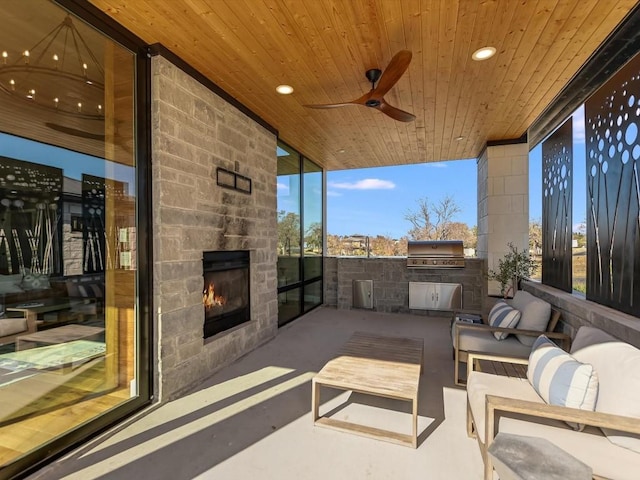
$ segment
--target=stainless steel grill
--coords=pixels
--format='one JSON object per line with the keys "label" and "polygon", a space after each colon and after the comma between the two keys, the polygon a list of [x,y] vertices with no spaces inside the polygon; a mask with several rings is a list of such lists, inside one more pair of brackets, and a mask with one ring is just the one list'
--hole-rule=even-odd
{"label": "stainless steel grill", "polygon": [[462,268],[465,266],[463,242],[456,240],[451,241],[446,240],[442,241],[409,241],[408,246],[407,267],[412,268]]}

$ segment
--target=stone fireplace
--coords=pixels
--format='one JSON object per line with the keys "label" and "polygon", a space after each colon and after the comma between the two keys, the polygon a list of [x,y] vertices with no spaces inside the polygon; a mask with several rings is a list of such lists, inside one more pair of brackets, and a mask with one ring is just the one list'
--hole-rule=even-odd
{"label": "stone fireplace", "polygon": [[[158,55],[152,58],[153,143],[152,148],[154,268],[154,331],[157,343],[158,359],[155,363],[155,398],[163,401],[173,399],[190,390],[217,371],[276,335],[278,314],[277,289],[276,135],[239,110],[163,56]],[[251,191],[239,191],[219,185],[217,179],[218,168],[252,180]],[[204,273],[203,268],[210,258],[202,252],[213,252],[215,270]],[[250,267],[227,269],[230,265],[250,259]],[[204,296],[209,296],[209,283],[212,306],[208,311],[203,305]]]}
{"label": "stone fireplace", "polygon": [[203,255],[203,275],[204,279],[203,296],[204,318],[203,337],[207,338],[234,327],[250,320],[250,256],[248,251],[205,251]]}

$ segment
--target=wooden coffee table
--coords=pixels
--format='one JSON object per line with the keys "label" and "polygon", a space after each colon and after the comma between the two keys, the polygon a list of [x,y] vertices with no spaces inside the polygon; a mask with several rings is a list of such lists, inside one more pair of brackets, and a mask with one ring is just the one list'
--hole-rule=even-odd
{"label": "wooden coffee table", "polygon": [[[423,339],[384,336],[365,332],[356,332],[340,350],[335,358],[329,361],[312,380],[312,412],[314,425],[332,428],[407,446],[417,447],[417,412],[419,381],[423,360]],[[319,416],[320,386],[329,387],[378,396],[408,401],[412,402],[412,434],[405,434],[325,417]]]}
{"label": "wooden coffee table", "polygon": [[105,328],[82,325],[67,325],[60,327],[44,330],[38,332],[17,337],[16,342],[16,350],[18,351],[36,347],[38,344],[51,345],[64,343],[76,340],[89,339],[98,336],[104,332]]}
{"label": "wooden coffee table", "polygon": [[39,314],[65,310],[84,304],[84,300],[65,298],[46,298],[24,303],[6,305],[6,311],[13,311],[22,312],[27,320],[39,324],[44,323],[37,318]]}

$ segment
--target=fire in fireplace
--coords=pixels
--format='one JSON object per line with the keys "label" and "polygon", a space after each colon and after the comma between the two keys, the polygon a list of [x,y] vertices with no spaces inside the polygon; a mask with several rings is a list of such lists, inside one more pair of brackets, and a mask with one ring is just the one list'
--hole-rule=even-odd
{"label": "fire in fireplace", "polygon": [[203,264],[204,286],[203,290],[204,324],[204,339],[234,327],[250,320],[250,298],[249,283],[250,263],[248,251],[212,251],[203,253]]}

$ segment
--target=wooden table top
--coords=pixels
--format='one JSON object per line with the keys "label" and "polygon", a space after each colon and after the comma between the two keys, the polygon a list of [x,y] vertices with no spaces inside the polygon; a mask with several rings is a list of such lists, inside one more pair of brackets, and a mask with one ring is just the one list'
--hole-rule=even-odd
{"label": "wooden table top", "polygon": [[84,338],[99,334],[105,331],[105,329],[101,327],[71,324],[55,328],[39,331],[35,333],[25,335],[18,337],[18,340],[23,341],[28,341],[54,344],[61,343]]}
{"label": "wooden table top", "polygon": [[317,383],[344,389],[394,398],[413,399],[417,396],[423,353],[423,339],[384,336],[365,332],[356,332],[339,351],[336,357],[328,362],[314,378]]}
{"label": "wooden table top", "polygon": [[6,305],[6,311],[20,311],[38,313],[44,313],[52,311],[61,310],[82,304],[83,300],[67,298],[65,297],[59,298],[51,297],[32,301]]}

